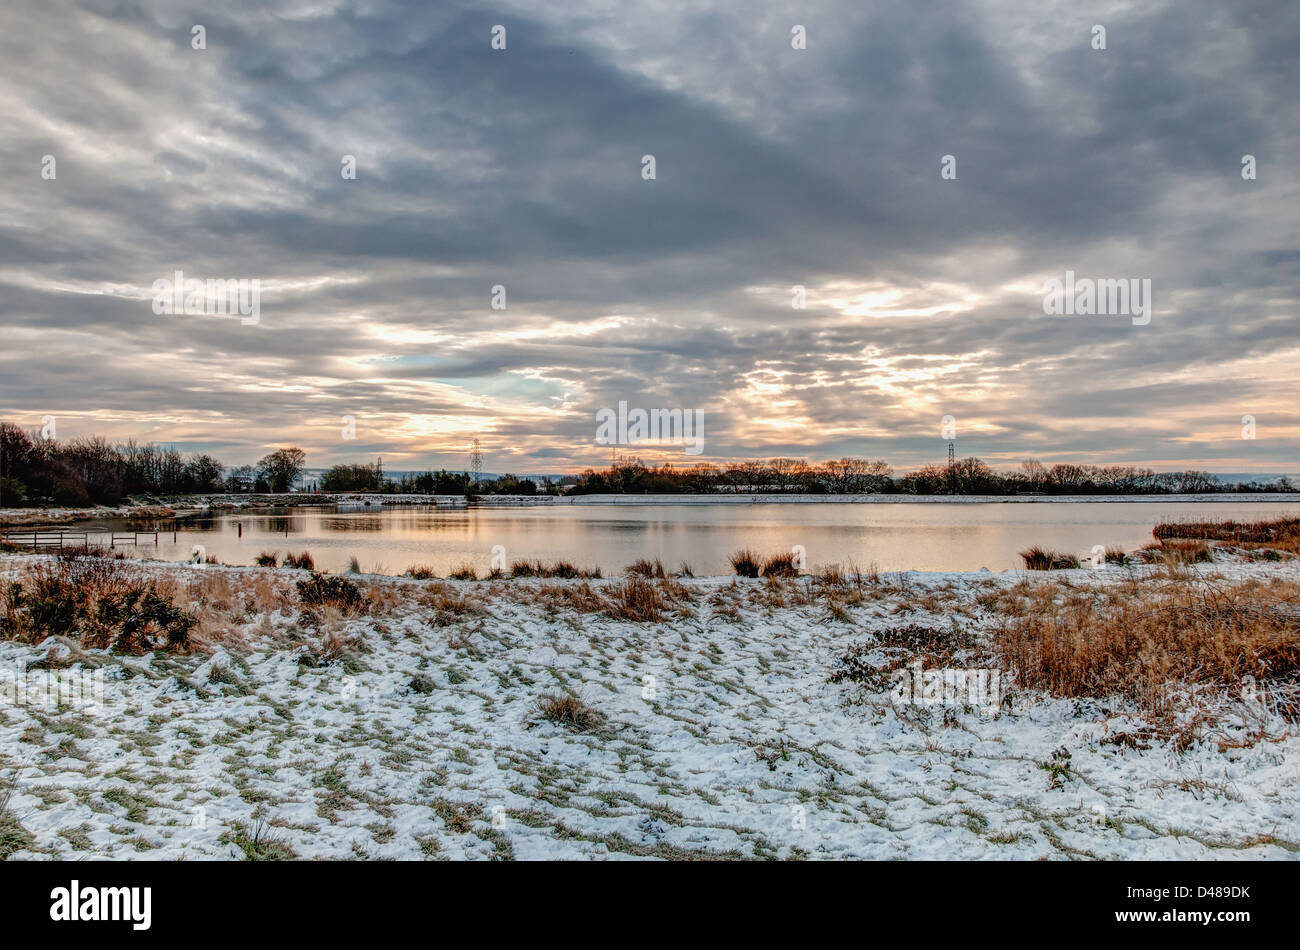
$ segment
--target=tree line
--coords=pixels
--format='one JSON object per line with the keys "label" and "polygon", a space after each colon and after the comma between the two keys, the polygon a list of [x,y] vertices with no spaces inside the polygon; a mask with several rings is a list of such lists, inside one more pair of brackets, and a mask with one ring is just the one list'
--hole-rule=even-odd
{"label": "tree line", "polygon": [[252,491],[281,492],[290,490],[304,470],[305,453],[299,448],[278,449],[262,458],[257,465],[228,470],[219,460],[206,453],[183,454],[174,448],[130,441],[114,443],[97,436],[66,441],[34,438],[17,425],[0,422],[0,505],[12,507],[51,505],[63,507],[86,507],[92,505],[116,505],[133,496],[158,496]]}
{"label": "tree line", "polygon": [[1123,465],[1103,466],[1065,463],[1048,466],[1032,459],[1009,471],[996,471],[979,458],[962,458],[949,465],[927,465],[898,477],[885,461],[845,457],[813,465],[801,459],[777,458],[718,466],[706,462],[679,468],[667,463],[653,468],[634,459],[604,470],[587,469],[568,492],[580,494],[630,493],[637,494],[791,493],[796,494],[888,493],[920,495],[963,494],[1011,495],[1016,494],[1070,495],[1075,494],[1152,494],[1296,491],[1287,477],[1266,483],[1225,484],[1205,471],[1157,472],[1147,468]]}
{"label": "tree line", "polygon": [[559,492],[555,486],[540,487],[531,479],[507,473],[492,479],[481,479],[476,482],[468,472],[428,471],[421,473],[406,473],[400,478],[393,478],[385,475],[379,462],[365,464],[336,465],[321,476],[319,486],[322,491],[337,492],[362,492],[396,494],[485,495],[528,495]]}
{"label": "tree line", "polygon": [[[477,482],[468,472],[428,471],[393,478],[384,474],[381,463],[336,465],[322,475],[317,486],[322,491],[444,495],[627,494],[790,493],[799,494],[890,493],[920,495],[965,494],[1012,495],[1227,493],[1298,490],[1286,477],[1267,483],[1225,484],[1204,471],[1161,472],[1128,465],[1045,464],[1030,459],[1011,471],[996,471],[979,458],[963,458],[950,465],[928,465],[898,476],[886,461],[847,457],[813,464],[801,459],[779,457],[724,465],[700,463],[688,467],[648,466],[635,458],[542,487],[529,478],[507,474]],[[129,497],[251,492],[276,493],[291,491],[305,471],[306,453],[295,447],[274,450],[254,465],[228,469],[208,453],[183,454],[174,448],[128,441],[115,444],[97,436],[63,442],[33,437],[16,425],[0,422],[0,507],[117,505]]]}

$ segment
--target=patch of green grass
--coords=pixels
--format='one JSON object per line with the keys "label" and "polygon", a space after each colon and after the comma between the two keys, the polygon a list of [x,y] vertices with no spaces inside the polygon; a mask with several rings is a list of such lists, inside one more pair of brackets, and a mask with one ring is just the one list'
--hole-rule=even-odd
{"label": "patch of green grass", "polygon": [[231,828],[218,839],[222,844],[232,844],[241,850],[248,861],[263,861],[294,860],[298,857],[291,847],[273,834],[264,821],[258,820],[251,828],[240,822],[234,822]]}

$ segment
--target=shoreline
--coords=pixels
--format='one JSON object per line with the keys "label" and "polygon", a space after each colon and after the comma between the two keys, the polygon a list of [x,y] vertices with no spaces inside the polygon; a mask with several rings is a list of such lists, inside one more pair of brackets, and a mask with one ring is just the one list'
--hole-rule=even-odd
{"label": "shoreline", "polygon": [[752,504],[1113,504],[1163,503],[1180,504],[1233,503],[1300,504],[1300,493],[1224,493],[1153,495],[939,495],[865,494],[839,495],[769,494],[672,495],[482,496],[471,505],[459,495],[396,495],[357,493],[333,495],[310,494],[193,496],[188,498],[158,500],[114,507],[66,508],[0,508],[0,526],[62,524],[108,518],[139,519],[188,518],[214,512],[274,510],[301,507],[338,508],[342,510],[393,507],[428,507],[467,510],[477,508],[595,506],[682,506]]}

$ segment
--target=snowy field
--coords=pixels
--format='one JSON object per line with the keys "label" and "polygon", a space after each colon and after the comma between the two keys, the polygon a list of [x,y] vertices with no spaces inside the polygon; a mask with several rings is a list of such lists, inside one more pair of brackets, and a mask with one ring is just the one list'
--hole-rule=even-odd
{"label": "snowy field", "polygon": [[[184,655],[156,653],[105,662],[102,706],[74,711],[0,699],[0,802],[10,787],[2,839],[11,859],[235,859],[270,857],[388,859],[866,858],[871,859],[1296,859],[1300,847],[1300,735],[1276,716],[1266,723],[1267,738],[1240,748],[1204,740],[1179,751],[1169,742],[1125,743],[1141,723],[1118,702],[1058,700],[1012,689],[995,713],[965,705],[926,706],[892,702],[888,690],[831,678],[840,654],[903,625],[959,626],[979,638],[993,620],[986,596],[1034,574],[884,574],[856,604],[832,609],[806,592],[813,580],[684,579],[677,603],[663,622],[631,622],[594,612],[579,601],[620,581],[523,580],[460,582],[362,577],[376,606],[366,616],[302,618],[291,593],[300,571],[151,565],[137,568],[193,592],[206,648]],[[46,657],[74,659],[73,672],[102,664],[102,652],[73,656],[55,640],[34,646],[0,641],[0,669],[16,673]],[[538,699],[567,695],[580,699],[596,716],[579,728],[546,719]],[[1295,563],[1199,566],[1204,573],[1300,579]],[[1126,571],[1053,572],[1077,583],[1101,583]],[[10,577],[33,558],[5,557],[0,565]]]}

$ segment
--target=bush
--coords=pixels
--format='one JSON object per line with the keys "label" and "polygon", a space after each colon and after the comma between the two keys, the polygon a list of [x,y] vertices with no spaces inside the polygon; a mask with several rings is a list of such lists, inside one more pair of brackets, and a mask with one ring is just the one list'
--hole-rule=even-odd
{"label": "bush", "polygon": [[304,551],[296,556],[292,554],[286,554],[283,561],[284,566],[290,568],[302,569],[312,571],[315,569],[314,561],[309,552]]}
{"label": "bush", "polygon": [[269,567],[273,568],[277,566],[278,560],[277,555],[272,552],[263,552],[255,557],[254,562],[256,566],[263,567]]}
{"label": "bush", "polygon": [[344,577],[326,576],[314,573],[309,580],[300,581],[296,584],[300,600],[310,608],[333,607],[346,612],[354,612],[364,610],[368,602],[360,587]]}
{"label": "bush", "polygon": [[178,607],[153,583],[136,579],[122,561],[114,558],[82,558],[62,557],[49,564],[39,564],[23,582],[13,582],[6,588],[0,610],[0,637],[36,642],[55,635],[73,637],[85,648],[102,648],[129,654],[141,654],[154,649],[189,650],[191,632],[198,618]]}

